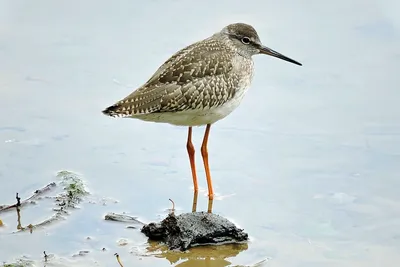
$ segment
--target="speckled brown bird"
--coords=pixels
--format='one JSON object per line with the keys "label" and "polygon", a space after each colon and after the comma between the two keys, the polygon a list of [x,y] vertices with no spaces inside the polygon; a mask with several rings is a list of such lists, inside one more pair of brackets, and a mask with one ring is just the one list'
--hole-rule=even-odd
{"label": "speckled brown bird", "polygon": [[[214,195],[208,159],[207,143],[211,125],[227,116],[240,104],[252,81],[254,70],[252,56],[259,54],[269,55],[299,65],[300,63],[262,45],[256,30],[250,25],[242,23],[235,23],[225,27],[220,31],[205,39],[190,45],[174,54],[162,65],[146,83],[126,97],[103,111],[104,114],[114,117],[125,117],[160,123],[167,123],[180,126],[188,126],[187,152],[189,156],[195,193],[198,189],[195,162],[195,151],[192,141],[192,127],[206,125],[201,151],[206,174],[209,200],[212,200]],[[212,212],[210,206],[208,211]]]}

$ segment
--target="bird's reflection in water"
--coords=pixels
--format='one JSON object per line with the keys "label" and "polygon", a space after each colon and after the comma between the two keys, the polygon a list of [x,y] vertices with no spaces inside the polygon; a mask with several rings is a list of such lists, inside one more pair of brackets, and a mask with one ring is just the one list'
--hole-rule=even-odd
{"label": "bird's reflection in water", "polygon": [[197,208],[198,191],[197,193],[197,191],[194,191],[193,197],[192,212],[196,212]]}
{"label": "bird's reflection in water", "polygon": [[[193,195],[192,210],[192,212],[196,212],[197,211],[197,207],[198,193],[196,190]],[[209,199],[208,202],[208,212],[211,212],[213,204],[213,199]]]}
{"label": "bird's reflection in water", "polygon": [[[239,253],[248,249],[248,243],[235,244],[231,244],[214,246],[200,246],[192,248],[185,252],[168,250],[166,246],[154,241],[149,241],[149,247],[147,247],[147,252],[152,254],[156,257],[160,258],[164,258],[168,260],[170,264],[176,267],[184,267],[188,266],[193,267],[223,267],[231,265],[231,262],[226,259],[231,258],[237,256]],[[158,254],[154,254],[152,253],[158,252]]]}

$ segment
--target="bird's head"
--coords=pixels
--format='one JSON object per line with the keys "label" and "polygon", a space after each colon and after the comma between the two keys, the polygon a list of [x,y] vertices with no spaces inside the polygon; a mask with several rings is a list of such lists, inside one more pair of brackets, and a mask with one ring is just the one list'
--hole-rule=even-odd
{"label": "bird's head", "polygon": [[245,55],[251,56],[258,54],[263,54],[279,58],[286,61],[296,64],[301,66],[302,64],[275,51],[263,45],[260,40],[258,34],[254,28],[250,25],[242,23],[234,23],[236,24],[231,24],[225,27],[221,30],[221,33],[232,41],[236,48]]}

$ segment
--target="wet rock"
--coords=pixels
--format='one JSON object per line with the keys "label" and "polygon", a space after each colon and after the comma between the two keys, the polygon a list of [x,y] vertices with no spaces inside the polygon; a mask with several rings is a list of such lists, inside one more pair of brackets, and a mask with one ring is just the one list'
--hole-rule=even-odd
{"label": "wet rock", "polygon": [[215,244],[213,245],[232,243],[240,243],[248,240],[248,234],[241,229],[237,228],[232,222],[216,214],[203,212],[195,212],[193,213],[185,213],[177,216],[173,214],[169,214],[167,218],[158,223],[151,223],[144,226],[141,230],[149,239],[166,243],[170,249],[179,249],[183,251],[194,246]]}

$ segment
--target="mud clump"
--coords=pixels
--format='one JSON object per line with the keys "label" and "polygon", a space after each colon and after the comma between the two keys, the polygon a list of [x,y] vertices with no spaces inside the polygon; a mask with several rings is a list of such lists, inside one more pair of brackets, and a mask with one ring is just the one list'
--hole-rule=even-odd
{"label": "mud clump", "polygon": [[244,232],[227,219],[215,214],[203,212],[194,212],[192,213],[185,213],[177,216],[172,213],[162,221],[157,223],[150,223],[144,226],[141,230],[149,239],[166,243],[170,250],[177,249],[184,251],[191,247],[202,245],[216,245],[232,243],[241,243],[248,240],[248,234]]}

